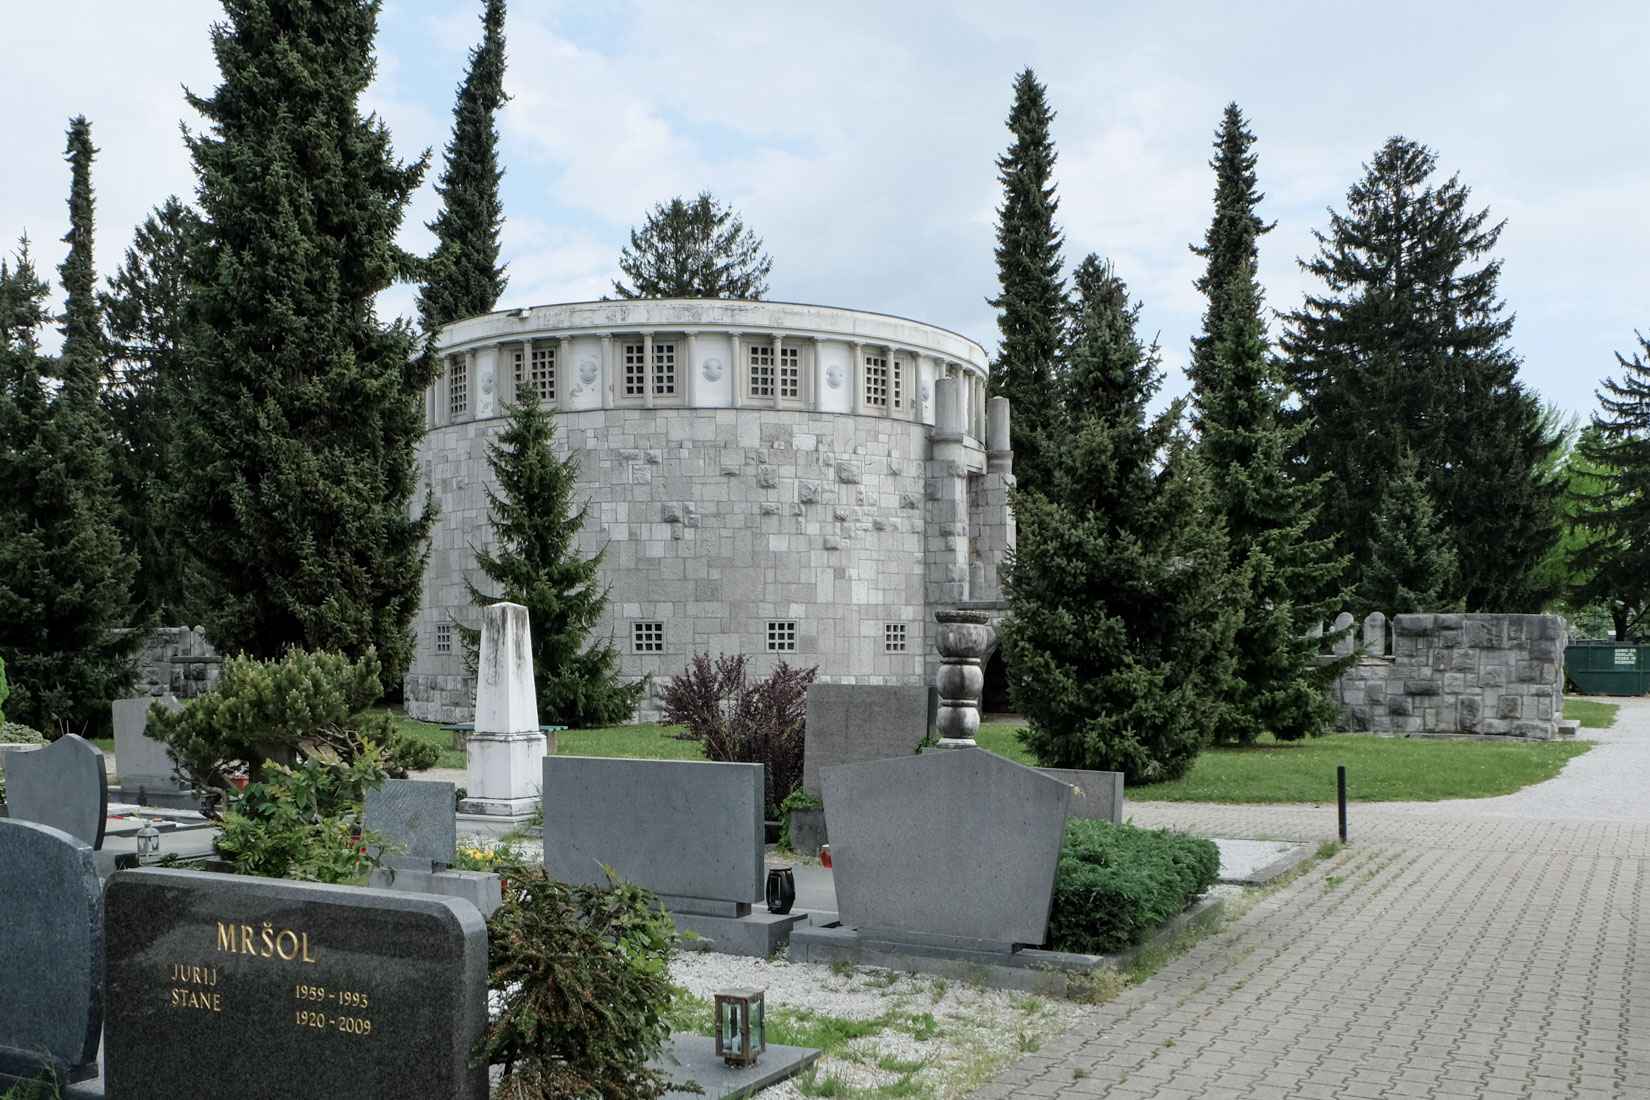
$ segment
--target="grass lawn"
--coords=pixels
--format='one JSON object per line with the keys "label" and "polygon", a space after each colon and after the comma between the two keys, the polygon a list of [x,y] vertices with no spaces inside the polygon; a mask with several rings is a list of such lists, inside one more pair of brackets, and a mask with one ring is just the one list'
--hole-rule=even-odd
{"label": "grass lawn", "polygon": [[[562,731],[556,734],[558,755],[690,760],[705,760],[699,743],[675,739],[674,735],[680,727],[649,724],[639,724],[602,729]],[[443,751],[436,767],[462,769],[467,766],[466,753],[452,750],[452,733],[436,725],[409,719],[397,713],[395,719],[398,730],[411,737],[435,745]]]}
{"label": "grass lawn", "polygon": [[1620,708],[1619,704],[1580,699],[1570,699],[1565,702],[1562,715],[1567,719],[1580,721],[1581,726],[1588,728],[1610,728],[1613,724]]}

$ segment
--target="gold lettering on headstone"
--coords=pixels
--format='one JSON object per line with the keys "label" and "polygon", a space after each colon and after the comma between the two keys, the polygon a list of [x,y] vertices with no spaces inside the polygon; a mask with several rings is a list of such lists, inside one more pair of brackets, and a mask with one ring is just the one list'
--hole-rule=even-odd
{"label": "gold lettering on headstone", "polygon": [[300,961],[313,964],[318,960],[310,953],[307,933],[288,929],[276,929],[271,922],[265,921],[256,931],[252,926],[217,923],[216,950],[265,958],[278,957],[284,961]]}

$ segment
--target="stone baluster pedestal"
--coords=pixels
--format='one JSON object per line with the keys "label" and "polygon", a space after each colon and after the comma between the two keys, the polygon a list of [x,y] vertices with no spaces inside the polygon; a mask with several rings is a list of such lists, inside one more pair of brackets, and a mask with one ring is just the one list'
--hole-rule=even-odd
{"label": "stone baluster pedestal", "polygon": [[936,684],[939,700],[936,728],[940,747],[973,747],[980,722],[980,702],[984,684],[983,659],[990,641],[987,615],[981,612],[953,610],[937,612],[937,646],[942,662],[936,674]]}
{"label": "stone baluster pedestal", "polygon": [[534,812],[536,800],[535,785],[540,782],[547,742],[539,728],[528,613],[525,607],[507,602],[484,607],[477,677],[475,728],[467,744],[468,796],[460,803],[458,812],[502,818],[525,818]]}

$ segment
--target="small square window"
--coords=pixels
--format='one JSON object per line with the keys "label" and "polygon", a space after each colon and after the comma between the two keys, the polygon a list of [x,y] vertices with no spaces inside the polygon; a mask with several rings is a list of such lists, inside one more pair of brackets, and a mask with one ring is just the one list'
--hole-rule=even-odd
{"label": "small square window", "polygon": [[468,363],[463,357],[455,357],[450,360],[449,382],[450,418],[455,420],[466,413],[468,409]]}
{"label": "small square window", "polygon": [[632,623],[633,653],[662,653],[664,649],[664,623],[657,621],[637,621]]}
{"label": "small square window", "polygon": [[884,628],[884,645],[885,653],[902,653],[907,651],[907,624],[901,623],[885,623]]}
{"label": "small square window", "polygon": [[434,629],[434,649],[436,653],[450,653],[452,649],[452,627],[450,623],[437,623]]}
{"label": "small square window", "polygon": [[623,373],[624,395],[631,397],[639,397],[644,395],[646,384],[645,344],[623,344]]}
{"label": "small square window", "polygon": [[797,626],[796,621],[791,621],[768,621],[767,626],[767,652],[796,652]]}

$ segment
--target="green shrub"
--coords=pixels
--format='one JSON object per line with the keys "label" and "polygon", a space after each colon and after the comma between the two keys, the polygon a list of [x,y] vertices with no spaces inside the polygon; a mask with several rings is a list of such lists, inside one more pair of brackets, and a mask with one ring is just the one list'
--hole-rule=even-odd
{"label": "green shrub", "polygon": [[477,1051],[477,1060],[503,1068],[493,1094],[525,1100],[589,1097],[604,1100],[653,1100],[672,1088],[659,1072],[647,1067],[646,1061],[660,1051],[670,1032],[667,1014],[673,1000],[667,967],[673,950],[674,926],[651,893],[611,877],[606,886],[570,885],[551,879],[540,865],[526,864],[510,869],[503,906],[489,918],[489,988],[500,1004]]}
{"label": "green shrub", "polygon": [[1055,950],[1106,955],[1145,940],[1219,878],[1219,851],[1210,840],[1104,822],[1075,820],[1069,822],[1056,878],[1049,925],[1049,937]]}
{"label": "green shrub", "polygon": [[226,660],[219,689],[190,700],[176,713],[157,703],[149,709],[147,735],[166,742],[186,777],[198,789],[230,790],[229,774],[245,763],[256,779],[266,760],[291,766],[313,757],[352,763],[368,743],[384,747],[383,763],[391,777],[405,777],[408,771],[432,767],[440,755],[437,748],[397,732],[389,712],[370,709],[383,694],[377,655],[371,648],[357,663],[341,655],[292,649],[277,661],[262,661],[243,656]]}
{"label": "green shrub", "polygon": [[386,850],[384,839],[361,828],[363,790],[380,786],[387,777],[377,749],[369,744],[351,763],[329,762],[313,756],[295,768],[268,763],[262,781],[249,784],[232,810],[226,814],[215,847],[220,854],[234,862],[236,873],[316,882],[361,884]]}
{"label": "green shrub", "polygon": [[12,722],[7,722],[0,726],[0,744],[44,744],[47,740],[40,732],[23,724]]}
{"label": "green shrub", "polygon": [[0,657],[0,725],[5,725],[3,706],[10,692],[5,673],[5,661]]}

